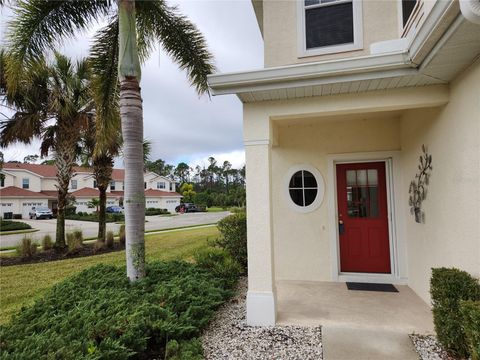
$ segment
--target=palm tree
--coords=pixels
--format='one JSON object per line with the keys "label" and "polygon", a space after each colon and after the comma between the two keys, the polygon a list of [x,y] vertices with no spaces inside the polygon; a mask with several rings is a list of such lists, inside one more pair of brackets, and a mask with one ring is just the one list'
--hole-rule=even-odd
{"label": "palm tree", "polygon": [[[15,91],[15,77],[21,72],[24,65],[66,37],[73,37],[78,31],[87,29],[91,24],[108,17],[110,23],[97,33],[92,50],[94,74],[96,69],[104,69],[99,74],[101,87],[105,90],[98,97],[96,103],[97,110],[110,106],[118,88],[119,93],[121,125],[124,144],[124,153],[126,173],[125,180],[126,245],[127,267],[127,275],[132,281],[144,277],[144,226],[145,210],[142,145],[143,139],[143,124],[142,101],[140,89],[140,63],[147,58],[156,44],[160,42],[163,48],[179,65],[182,70],[186,70],[191,83],[200,95],[208,91],[207,75],[214,71],[212,57],[207,48],[204,37],[191,22],[162,0],[144,1],[124,0],[60,1],[22,0],[14,8],[16,17],[10,25],[9,48],[15,59],[12,66],[7,69],[7,77],[11,88]],[[102,116],[101,110],[96,116]]]}
{"label": "palm tree", "polygon": [[[1,137],[0,146],[4,147],[15,142],[30,143],[33,138],[37,137],[42,140],[40,151],[41,157],[46,156],[53,151],[57,173],[58,205],[56,237],[56,248],[61,249],[65,248],[65,211],[68,201],[68,189],[73,173],[73,169],[78,152],[78,144],[81,130],[87,123],[92,104],[89,85],[89,71],[86,61],[79,61],[74,65],[68,58],[58,53],[54,53],[54,64],[49,65],[41,58],[29,64],[16,85],[16,92],[10,92],[7,84],[4,101],[16,111],[12,117],[1,123]],[[5,63],[7,67],[14,59],[5,54]]]}
{"label": "palm tree", "polygon": [[[98,123],[98,118],[92,116],[89,120],[88,125],[83,134],[82,139],[83,156],[82,166],[93,167],[93,172],[99,192],[99,201],[97,210],[98,216],[98,233],[97,238],[99,242],[105,243],[106,237],[106,208],[107,196],[106,192],[112,177],[114,163],[114,159],[119,153],[121,146],[121,135],[119,129],[108,135],[108,137],[101,133],[101,124]],[[113,111],[112,115],[116,114]]]}

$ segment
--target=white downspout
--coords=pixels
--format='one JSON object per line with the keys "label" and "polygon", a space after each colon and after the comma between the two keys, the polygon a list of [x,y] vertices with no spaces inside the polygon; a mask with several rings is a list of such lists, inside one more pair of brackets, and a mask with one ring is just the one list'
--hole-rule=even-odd
{"label": "white downspout", "polygon": [[463,16],[468,20],[476,24],[480,24],[480,0],[460,0],[460,9]]}

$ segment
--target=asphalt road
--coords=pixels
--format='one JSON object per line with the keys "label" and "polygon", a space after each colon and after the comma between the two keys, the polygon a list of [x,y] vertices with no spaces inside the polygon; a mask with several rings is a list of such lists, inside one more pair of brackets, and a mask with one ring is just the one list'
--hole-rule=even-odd
{"label": "asphalt road", "polygon": [[[159,230],[186,226],[210,224],[217,222],[231,213],[225,211],[224,212],[198,213],[193,213],[181,214],[174,216],[150,216],[146,217],[145,230]],[[24,234],[0,235],[0,247],[15,246],[27,235],[31,238],[40,242],[43,236],[48,234],[55,240],[56,219],[34,220],[30,220],[24,219],[20,221],[30,224],[33,229],[40,230],[34,233]],[[98,231],[98,223],[94,222],[79,221],[73,220],[66,220],[66,231],[70,232],[76,229],[82,230],[84,238],[96,236]],[[120,225],[113,223],[107,223],[107,231],[111,231],[118,232]]]}

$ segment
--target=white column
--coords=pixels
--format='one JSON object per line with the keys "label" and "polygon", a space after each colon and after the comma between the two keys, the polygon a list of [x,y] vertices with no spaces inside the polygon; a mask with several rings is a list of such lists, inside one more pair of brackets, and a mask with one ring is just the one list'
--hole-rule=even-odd
{"label": "white column", "polygon": [[[247,216],[248,263],[247,324],[253,326],[275,326],[276,314],[276,299],[274,277],[274,269],[272,215],[271,188],[271,140],[270,131],[263,133],[263,139],[245,139],[246,154]],[[268,119],[255,119],[259,121],[268,121]],[[244,123],[248,128],[248,122],[246,118]]]}

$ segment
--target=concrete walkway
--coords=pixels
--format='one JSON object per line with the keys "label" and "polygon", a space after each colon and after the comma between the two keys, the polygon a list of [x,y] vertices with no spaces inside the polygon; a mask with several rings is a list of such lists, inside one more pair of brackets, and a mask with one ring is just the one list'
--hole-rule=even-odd
{"label": "concrete walkway", "polygon": [[277,288],[278,323],[284,325],[296,325],[315,326],[322,325],[322,342],[325,360],[372,360],[397,359],[402,360],[419,359],[408,336],[409,333],[433,334],[433,322],[430,309],[427,304],[414,293],[407,285],[395,285],[399,293],[360,291],[348,290],[345,283],[329,282],[310,282],[278,281]]}

